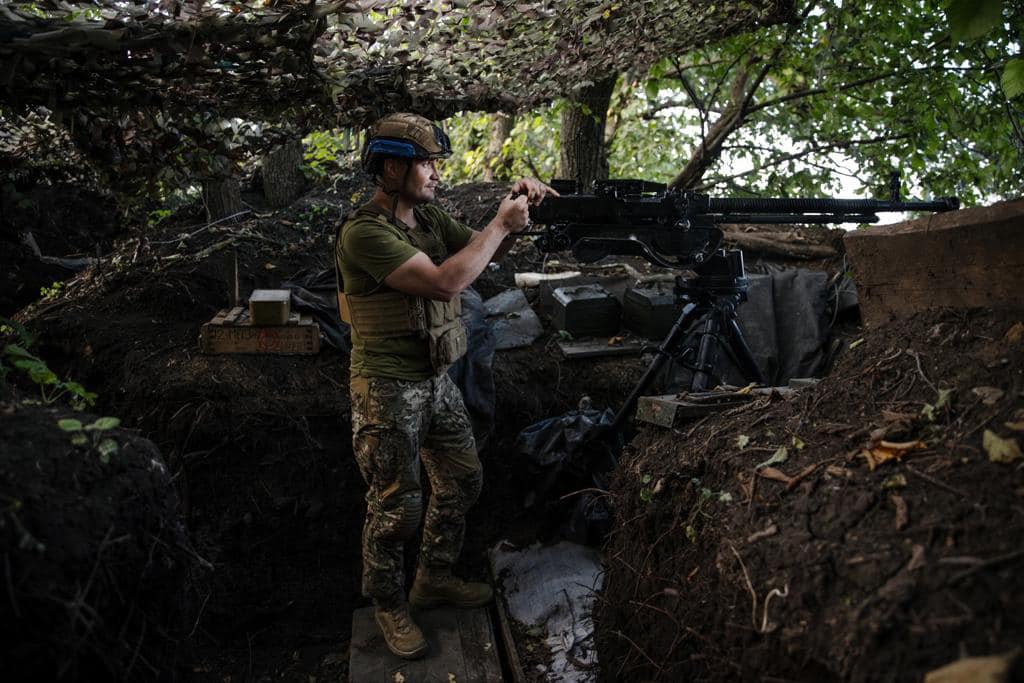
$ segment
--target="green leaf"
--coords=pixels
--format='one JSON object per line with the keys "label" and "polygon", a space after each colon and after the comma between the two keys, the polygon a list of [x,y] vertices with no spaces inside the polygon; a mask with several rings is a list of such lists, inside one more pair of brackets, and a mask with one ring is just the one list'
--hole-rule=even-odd
{"label": "green leaf", "polygon": [[58,427],[64,431],[73,432],[80,432],[82,429],[82,424],[80,420],[74,419],[62,419],[58,421]]}
{"label": "green leaf", "polygon": [[1002,20],[1002,0],[951,0],[946,10],[953,38],[957,41],[973,41],[983,36],[999,25]]}
{"label": "green leaf", "polygon": [[14,344],[7,344],[4,348],[4,354],[13,358],[24,358],[28,359],[37,360],[39,359],[21,346]]}
{"label": "green leaf", "polygon": [[1015,58],[1008,61],[1004,69],[1001,79],[1001,84],[1005,94],[1008,99],[1012,99],[1021,96],[1024,92],[1024,58]]}
{"label": "green leaf", "polygon": [[105,464],[109,462],[110,456],[118,452],[119,448],[118,442],[111,438],[106,438],[97,443],[97,452],[98,450],[100,460]]}
{"label": "green leaf", "polygon": [[899,473],[888,476],[882,483],[882,488],[887,489],[894,489],[905,488],[908,482],[905,474]]}
{"label": "green leaf", "polygon": [[72,435],[71,439],[71,443],[76,446],[80,447],[88,445],[90,441],[89,437],[82,432],[77,432]]}
{"label": "green leaf", "polygon": [[29,370],[30,377],[35,384],[44,385],[51,385],[60,383],[57,375],[44,364],[40,363]]}
{"label": "green leaf", "polygon": [[116,417],[101,417],[86,427],[86,430],[90,430],[105,431],[119,427],[121,423],[120,419]]}

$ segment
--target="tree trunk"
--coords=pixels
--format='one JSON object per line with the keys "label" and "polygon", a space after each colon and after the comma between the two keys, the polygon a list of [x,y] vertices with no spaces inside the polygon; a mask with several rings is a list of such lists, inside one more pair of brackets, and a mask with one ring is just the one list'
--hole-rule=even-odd
{"label": "tree trunk", "polygon": [[563,178],[577,181],[579,190],[583,192],[590,192],[596,179],[607,179],[609,172],[605,139],[605,128],[608,109],[616,78],[611,77],[581,90],[575,99],[566,101],[561,118],[561,174]]}
{"label": "tree trunk", "polygon": [[499,112],[493,115],[491,123],[489,140],[485,158],[484,181],[507,180],[511,179],[511,166],[512,160],[503,150],[505,141],[509,138],[515,123],[515,116]]}
{"label": "tree trunk", "polygon": [[238,213],[243,210],[239,184],[236,178],[230,177],[220,177],[203,180],[203,196],[208,221],[219,220]]}
{"label": "tree trunk", "polygon": [[261,166],[264,196],[272,207],[280,208],[289,205],[301,192],[304,185],[304,179],[301,168],[303,161],[303,148],[301,140],[295,139],[286,142],[273,148],[263,157]]}

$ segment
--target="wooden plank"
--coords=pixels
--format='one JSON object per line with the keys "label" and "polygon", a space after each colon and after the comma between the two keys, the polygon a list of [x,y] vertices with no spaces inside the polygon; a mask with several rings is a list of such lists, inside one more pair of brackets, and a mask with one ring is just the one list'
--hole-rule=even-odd
{"label": "wooden plank", "polygon": [[[512,683],[525,683],[526,679],[518,653],[505,599],[503,594],[497,593],[495,597],[495,608],[498,615],[499,632],[507,658],[508,666],[512,676]],[[493,584],[498,586],[498,581],[494,575],[492,563],[491,567]]]}
{"label": "wooden plank", "polygon": [[320,351],[320,330],[317,324],[306,326],[283,326],[257,327],[249,325],[217,326],[207,323],[201,327],[199,345],[202,352],[212,354],[266,354],[289,355],[314,355]]}
{"label": "wooden plank", "polygon": [[597,339],[571,342],[562,341],[558,342],[558,347],[566,359],[571,359],[606,356],[638,355],[648,344],[638,341],[630,341],[610,346],[607,339]]}
{"label": "wooden plank", "polygon": [[735,391],[714,391],[638,397],[636,413],[636,420],[664,427],[674,427],[689,419],[703,416],[742,404],[760,396],[775,394],[785,397],[792,396],[796,390],[789,387],[762,387],[739,393]]}
{"label": "wooden plank", "polygon": [[239,318],[245,310],[243,307],[235,307],[230,310],[225,318],[224,323],[228,325],[234,324]]}
{"label": "wooden plank", "polygon": [[219,312],[209,323],[211,325],[223,325],[227,315],[228,311],[226,309]]}
{"label": "wooden plank", "polygon": [[680,399],[675,395],[666,395],[662,396],[642,396],[637,401],[636,420],[664,427],[672,427],[677,426],[687,419],[702,416],[725,409],[750,400],[750,395],[726,398],[719,401],[694,402]]}
{"label": "wooden plank", "polygon": [[1024,279],[1024,199],[933,215],[921,219],[845,233],[844,243],[852,265],[863,320],[868,325],[876,325],[930,308],[1006,307],[1021,302],[1020,284]]}
{"label": "wooden plank", "polygon": [[406,660],[393,655],[388,649],[374,617],[374,607],[367,607],[354,611],[350,649],[349,680],[353,683],[392,683],[396,680],[413,681],[427,683],[448,683],[452,680],[491,683],[501,683],[502,677],[497,649],[486,608],[466,609],[443,608],[415,612],[414,618],[423,631],[430,649],[422,659]]}

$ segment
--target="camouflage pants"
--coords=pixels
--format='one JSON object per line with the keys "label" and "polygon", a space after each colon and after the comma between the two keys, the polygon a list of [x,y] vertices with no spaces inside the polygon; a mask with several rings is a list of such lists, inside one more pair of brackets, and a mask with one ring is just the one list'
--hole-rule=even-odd
{"label": "camouflage pants", "polygon": [[422,514],[421,457],[433,491],[427,507],[418,564],[427,570],[442,571],[450,569],[460,553],[464,535],[466,510],[476,501],[483,480],[470,421],[460,391],[445,373],[436,378],[422,381],[353,377],[351,381],[353,448],[362,475],[368,486],[367,509],[362,541],[363,563],[362,590],[379,605],[388,606],[404,600],[403,554],[405,542],[414,536]]}

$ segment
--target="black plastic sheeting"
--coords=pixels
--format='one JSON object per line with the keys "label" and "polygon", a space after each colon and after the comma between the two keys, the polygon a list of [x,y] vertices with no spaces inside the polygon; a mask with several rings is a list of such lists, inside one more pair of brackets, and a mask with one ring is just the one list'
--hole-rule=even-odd
{"label": "black plastic sheeting", "polygon": [[610,409],[598,410],[588,407],[589,399],[583,399],[580,409],[534,423],[519,433],[515,444],[516,452],[526,460],[538,483],[534,491],[528,494],[524,503],[528,508],[538,504],[548,505],[551,500],[568,494],[568,509],[563,512],[560,535],[577,543],[599,544],[611,527],[612,511],[606,496],[599,493],[607,488],[607,475],[616,467],[621,449],[620,435],[611,430],[615,413]]}
{"label": "black plastic sheeting", "polygon": [[282,283],[281,288],[291,291],[291,310],[312,314],[318,324],[325,343],[346,352],[350,351],[350,344],[348,338],[348,326],[341,321],[338,310],[337,295],[337,288],[334,269],[317,270],[305,269],[299,271],[288,280]]}
{"label": "black plastic sheeting", "polygon": [[[771,386],[785,385],[791,378],[819,377],[826,371],[829,359],[830,329],[831,324],[829,275],[825,272],[796,269],[790,269],[749,276],[748,300],[738,307],[737,320],[754,358]],[[689,389],[692,372],[686,368],[671,363],[665,375],[664,394]],[[743,387],[748,381],[733,363],[724,349],[719,349],[720,382]]]}
{"label": "black plastic sheeting", "polygon": [[468,352],[449,369],[448,374],[461,390],[467,410],[473,423],[474,433],[479,447],[483,446],[491,435],[494,425],[496,395],[493,371],[493,361],[496,348],[496,339],[486,318],[486,313],[481,296],[476,290],[469,288],[461,292],[462,320],[467,330],[468,340]]}

